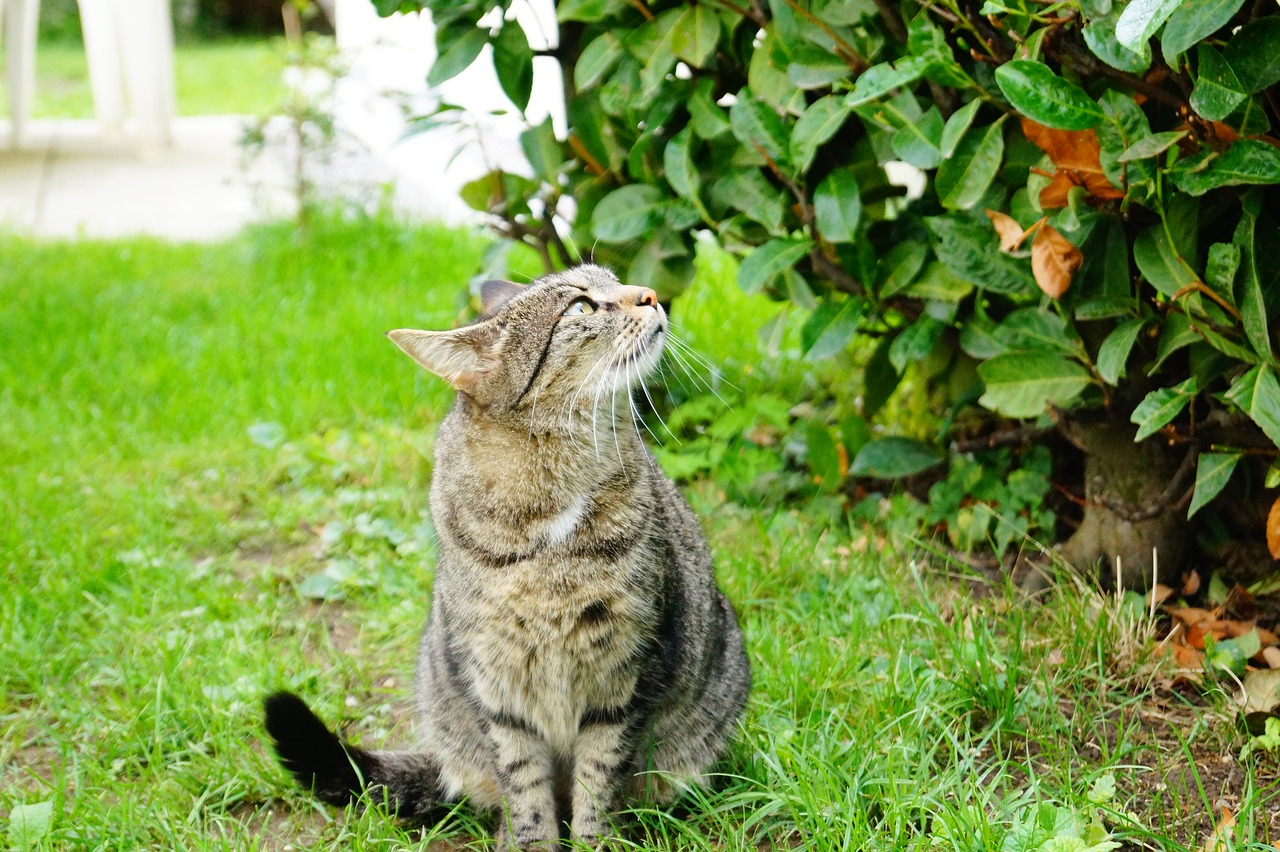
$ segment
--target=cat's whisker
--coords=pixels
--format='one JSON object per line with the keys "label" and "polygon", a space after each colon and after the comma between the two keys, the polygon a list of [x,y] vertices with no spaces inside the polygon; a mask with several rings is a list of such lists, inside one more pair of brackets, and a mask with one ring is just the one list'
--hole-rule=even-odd
{"label": "cat's whisker", "polygon": [[[660,413],[647,387],[643,373],[637,368],[637,380],[649,404],[650,408],[658,419],[665,431],[676,441],[677,445],[683,445],[680,440],[670,428]],[[661,445],[664,443],[655,436],[655,440]],[[651,430],[649,434],[653,434]]]}
{"label": "cat's whisker", "polygon": [[[631,390],[630,371],[633,365],[636,369],[636,381],[644,388],[643,380],[636,355],[632,353],[627,360],[627,365],[628,391],[627,395],[632,415],[633,427],[639,440],[644,440],[638,428],[642,427],[660,446],[662,442],[650,428],[640,415]],[[648,395],[647,388],[644,394]]]}
{"label": "cat's whisker", "polygon": [[741,393],[742,389],[727,379],[722,371],[715,366],[692,346],[669,332],[668,340],[696,363],[708,371],[717,382],[721,382]]}
{"label": "cat's whisker", "polygon": [[[696,371],[691,370],[684,360],[684,356],[701,358],[686,345],[682,353],[679,346],[673,347],[671,351],[684,363],[691,376],[697,376]],[[722,396],[713,384],[703,377],[701,380],[709,391],[727,408],[732,410],[733,406]],[[741,393],[741,389],[726,380],[717,372],[713,370],[713,376]],[[670,338],[674,342],[675,338]]]}
{"label": "cat's whisker", "polygon": [[611,422],[613,429],[614,441],[620,467],[625,478],[629,481],[620,444],[618,422],[617,402],[618,392],[618,383],[620,371],[618,367],[625,366],[621,364],[614,367],[613,374],[613,382],[610,400],[611,412]]}

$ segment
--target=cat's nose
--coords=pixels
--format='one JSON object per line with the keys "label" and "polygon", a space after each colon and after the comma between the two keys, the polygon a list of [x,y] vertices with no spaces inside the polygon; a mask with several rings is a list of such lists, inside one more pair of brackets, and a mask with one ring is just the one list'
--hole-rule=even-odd
{"label": "cat's nose", "polygon": [[658,308],[658,301],[655,290],[648,288],[644,288],[637,297],[637,305],[654,308]]}

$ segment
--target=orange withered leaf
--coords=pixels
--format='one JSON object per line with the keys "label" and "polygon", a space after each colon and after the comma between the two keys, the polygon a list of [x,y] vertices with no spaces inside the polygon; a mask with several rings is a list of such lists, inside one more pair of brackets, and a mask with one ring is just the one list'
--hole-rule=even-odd
{"label": "orange withered leaf", "polygon": [[1266,526],[1266,539],[1269,551],[1273,559],[1280,559],[1280,497],[1278,497],[1269,510]]}
{"label": "orange withered leaf", "polygon": [[1046,223],[1038,229],[1032,242],[1031,255],[1032,271],[1037,284],[1041,290],[1054,299],[1060,299],[1070,286],[1075,272],[1080,268],[1084,258],[1082,252],[1055,229]]}
{"label": "orange withered leaf", "polygon": [[992,223],[1000,239],[1000,250],[1006,252],[1017,250],[1020,245],[1025,238],[1030,229],[1025,229],[1011,216],[1003,212],[985,208],[985,213]]}
{"label": "orange withered leaf", "polygon": [[1071,131],[1050,128],[1023,117],[1022,128],[1026,138],[1047,153],[1056,168],[1049,185],[1042,190],[1039,200],[1043,209],[1067,206],[1067,192],[1074,186],[1082,186],[1090,196],[1099,200],[1112,200],[1122,198],[1125,193],[1110,183],[1101,167],[1099,142],[1095,130]]}

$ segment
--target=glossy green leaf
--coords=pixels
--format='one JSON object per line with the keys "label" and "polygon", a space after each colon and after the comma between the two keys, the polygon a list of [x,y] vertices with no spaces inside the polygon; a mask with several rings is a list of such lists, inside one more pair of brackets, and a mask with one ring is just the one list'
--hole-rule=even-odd
{"label": "glossy green leaf", "polygon": [[801,345],[806,357],[812,360],[827,358],[841,351],[852,341],[858,330],[858,324],[865,311],[865,304],[862,300],[848,298],[842,300],[828,299],[821,302],[801,328]]}
{"label": "glossy green leaf", "polygon": [[943,119],[936,106],[926,111],[918,121],[905,123],[891,138],[891,147],[898,158],[920,169],[934,169],[945,159],[941,149],[941,138],[944,127]]}
{"label": "glossy green leaf", "polygon": [[503,91],[522,114],[526,110],[531,96],[533,81],[533,52],[522,28],[515,20],[507,20],[494,40],[492,56],[496,76]]}
{"label": "glossy green leaf", "polygon": [[671,46],[677,57],[696,68],[702,68],[714,54],[720,36],[720,21],[714,7],[704,2],[685,7],[670,30]]}
{"label": "glossy green leaf", "polygon": [[1250,418],[1262,431],[1273,444],[1280,447],[1280,385],[1273,367],[1263,365],[1253,368],[1235,380],[1225,396]]}
{"label": "glossy green leaf", "polygon": [[598,84],[616,67],[624,52],[621,40],[613,32],[605,32],[587,44],[574,67],[574,85],[580,91],[592,88]]}
{"label": "glossy green leaf", "polygon": [[936,256],[954,274],[975,286],[996,292],[1015,294],[1036,292],[1036,286],[1031,274],[1029,262],[998,251],[998,238],[989,223],[961,216],[935,216],[925,220]]}
{"label": "glossy green leaf", "polygon": [[1151,158],[1160,154],[1179,141],[1187,136],[1188,131],[1183,130],[1156,133],[1142,137],[1128,147],[1117,157],[1117,161],[1122,163]]}
{"label": "glossy green leaf", "polygon": [[434,87],[451,79],[471,65],[488,42],[487,31],[468,25],[461,35],[456,35],[457,28],[441,28],[437,34],[437,42],[440,52],[427,75],[427,85]]}
{"label": "glossy green leaf", "polygon": [[1057,314],[1037,306],[1015,309],[996,326],[993,333],[1007,351],[1056,350],[1064,354],[1073,355],[1080,351],[1078,338],[1068,332],[1065,321]]}
{"label": "glossy green leaf", "polygon": [[691,128],[686,127],[673,137],[663,150],[664,166],[664,176],[676,194],[683,198],[697,200],[699,196],[700,184],[700,175],[695,166],[691,152],[691,146],[694,136]]}
{"label": "glossy green leaf", "polygon": [[1050,405],[1064,409],[1078,399],[1080,395],[1092,382],[1090,374],[1077,362],[1056,354],[1045,352],[1001,354],[978,365],[978,372],[985,385],[985,391],[979,401],[985,407],[1008,417],[1031,418],[1044,413]]}
{"label": "glossy green leaf", "polygon": [[562,0],[556,4],[556,20],[561,23],[569,21],[594,22],[602,20],[631,7],[627,0]]}
{"label": "glossy green leaf", "polygon": [[1115,31],[1119,16],[1118,10],[1104,16],[1093,18],[1082,28],[1082,34],[1087,46],[1096,57],[1106,64],[1119,70],[1135,74],[1142,74],[1146,72],[1151,62],[1150,50],[1144,42],[1140,52],[1136,52],[1120,44],[1116,38]]}
{"label": "glossy green leaf", "polygon": [[819,99],[809,106],[795,123],[790,140],[791,160],[799,171],[807,171],[819,147],[837,133],[849,116],[850,110],[843,99],[832,94]]}
{"label": "glossy green leaf", "polygon": [[1190,105],[1200,116],[1208,120],[1219,121],[1231,114],[1248,97],[1234,71],[1217,50],[1206,44],[1201,44],[1197,49],[1198,69],[1196,84],[1189,98]]}
{"label": "glossy green leaf", "polygon": [[591,222],[593,232],[598,239],[610,243],[622,243],[648,236],[662,221],[668,197],[654,185],[632,184],[613,190],[600,201],[593,212]]}
{"label": "glossy green leaf", "polygon": [[839,489],[842,480],[839,461],[839,453],[836,442],[829,428],[820,419],[809,419],[805,426],[807,460],[810,470],[814,475],[822,491],[834,491]]}
{"label": "glossy green leaf", "polygon": [[524,155],[535,173],[540,179],[553,183],[557,182],[557,176],[564,162],[564,154],[560,143],[556,138],[552,120],[549,116],[540,124],[529,127],[520,134],[520,142]]}
{"label": "glossy green leaf", "polygon": [[1021,114],[1051,128],[1070,130],[1083,130],[1095,127],[1102,122],[1105,116],[1100,106],[1082,89],[1056,74],[1044,63],[1031,60],[1013,60],[999,66],[995,72],[995,79],[1002,93]]}
{"label": "glossy green leaf", "polygon": [[731,131],[730,121],[724,109],[716,104],[712,98],[715,82],[709,79],[700,80],[687,103],[691,125],[695,133],[703,139],[715,139]]}
{"label": "glossy green leaf", "polygon": [[1235,72],[1243,90],[1251,94],[1262,91],[1280,81],[1280,17],[1272,15],[1251,21],[1234,34],[1224,50],[1224,57]]}
{"label": "glossy green leaf", "polygon": [[1241,453],[1228,453],[1206,452],[1199,456],[1193,495],[1187,514],[1189,520],[1205,505],[1220,493],[1228,482],[1241,457]]}
{"label": "glossy green leaf", "polygon": [[1143,277],[1162,294],[1171,297],[1199,279],[1186,261],[1169,241],[1164,226],[1158,223],[1140,233],[1134,242],[1133,257]]}
{"label": "glossy green leaf", "polygon": [[1227,303],[1234,305],[1234,283],[1242,258],[1241,248],[1231,243],[1214,243],[1209,248],[1204,280],[1207,285]]}
{"label": "glossy green leaf", "polygon": [[1131,421],[1138,426],[1134,441],[1140,442],[1167,424],[1182,412],[1199,391],[1195,378],[1189,378],[1173,388],[1160,388],[1149,393],[1131,414]]}
{"label": "glossy green leaf", "polygon": [[901,382],[902,375],[894,370],[888,359],[888,351],[892,343],[893,335],[886,335],[875,348],[864,369],[864,387],[862,399],[862,416],[869,420],[877,414],[892,395]]}
{"label": "glossy green leaf", "polygon": [[745,89],[738,94],[737,99],[730,109],[730,123],[733,134],[747,149],[758,149],[776,163],[786,162],[790,145],[790,138],[779,116],[772,107],[754,98],[749,90]]}
{"label": "glossy green leaf", "polygon": [[870,441],[861,448],[850,465],[849,475],[882,479],[899,479],[923,472],[942,463],[945,457],[937,448],[919,441],[895,436]]}
{"label": "glossy green leaf", "polygon": [[987,127],[973,127],[959,142],[952,157],[944,161],[938,169],[935,180],[935,187],[941,204],[948,209],[968,209],[974,206],[985,194],[999,170],[1004,155],[1003,120],[999,120]]}
{"label": "glossy green leaf", "polygon": [[861,73],[848,99],[848,106],[855,107],[871,102],[899,87],[912,83],[920,78],[928,66],[930,60],[917,56],[908,56],[895,64],[885,63],[873,66]]}
{"label": "glossy green leaf", "polygon": [[944,158],[952,156],[961,139],[965,136],[983,102],[978,99],[974,99],[957,110],[947,119],[940,140],[940,149]]}
{"label": "glossy green leaf", "polygon": [[1247,338],[1256,353],[1269,361],[1274,361],[1266,300],[1262,289],[1258,266],[1259,262],[1256,240],[1256,227],[1259,210],[1256,196],[1247,197],[1242,207],[1242,217],[1233,236],[1233,243],[1240,251],[1240,262],[1237,281],[1238,302],[1241,313],[1241,319]]}
{"label": "glossy green leaf", "polygon": [[819,185],[814,195],[814,211],[817,230],[827,241],[834,243],[848,243],[856,240],[862,209],[862,201],[856,173],[851,167],[833,170]]}
{"label": "glossy green leaf", "polygon": [[1216,155],[1207,150],[1179,161],[1170,172],[1175,185],[1190,196],[1200,196],[1213,189],[1225,186],[1275,184],[1280,182],[1280,150],[1260,140],[1240,139],[1232,143],[1224,153]]}
{"label": "glossy green leaf", "polygon": [[1184,0],[1168,18],[1161,36],[1161,46],[1165,59],[1171,66],[1176,65],[1176,57],[1226,25],[1243,4],[1245,0]]}
{"label": "glossy green leaf", "polygon": [[1130,354],[1145,323],[1140,319],[1132,319],[1120,324],[1105,338],[1098,351],[1096,365],[1099,376],[1109,385],[1116,386],[1126,373],[1126,365]]}
{"label": "glossy green leaf", "polygon": [[792,267],[809,253],[813,246],[812,241],[804,239],[774,239],[753,249],[739,264],[738,283],[741,290],[749,294],[758,292],[775,280],[783,271]]}
{"label": "glossy green leaf", "polygon": [[1118,19],[1116,27],[1116,38],[1121,45],[1135,52],[1140,52],[1142,48],[1177,8],[1180,0],[1130,0]]}

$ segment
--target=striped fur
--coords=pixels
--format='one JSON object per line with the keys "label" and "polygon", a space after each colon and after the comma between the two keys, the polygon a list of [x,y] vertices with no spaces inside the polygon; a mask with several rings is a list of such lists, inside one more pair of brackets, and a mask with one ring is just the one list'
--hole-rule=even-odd
{"label": "striped fur", "polygon": [[363,787],[378,787],[402,815],[418,815],[460,795],[501,813],[500,833],[507,847],[532,848],[555,843],[568,833],[593,843],[610,832],[610,816],[631,797],[661,803],[702,778],[724,748],[745,705],[750,675],[736,616],[714,580],[711,559],[695,516],[643,446],[631,418],[630,391],[658,362],[666,334],[666,316],[649,290],[621,285],[608,270],[585,265],[525,286],[489,283],[483,290],[486,312],[479,323],[449,332],[397,331],[390,335],[410,356],[458,388],[457,402],[439,430],[430,501],[440,544],[431,613],[420,647],[415,688],[419,740],[414,754],[369,752],[343,745],[294,696],[272,696],[267,705],[268,726],[286,768],[323,800],[338,803]]}

